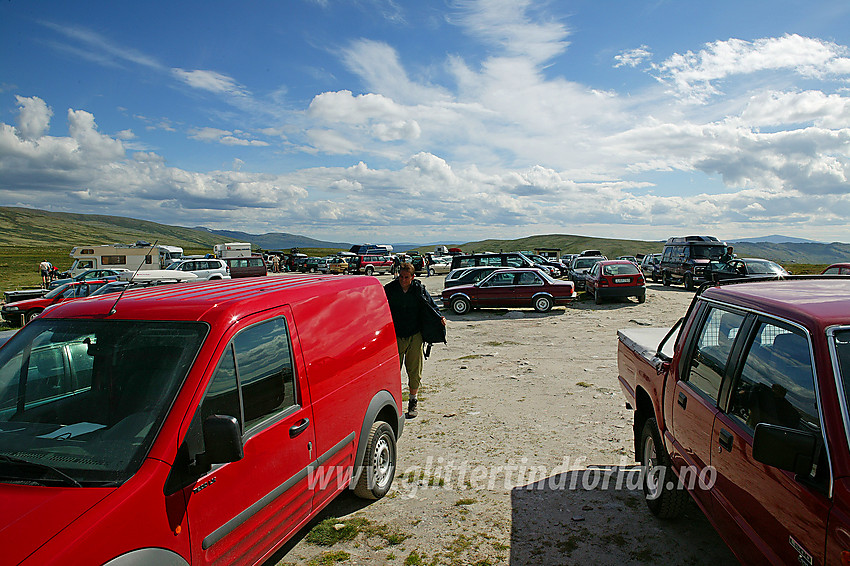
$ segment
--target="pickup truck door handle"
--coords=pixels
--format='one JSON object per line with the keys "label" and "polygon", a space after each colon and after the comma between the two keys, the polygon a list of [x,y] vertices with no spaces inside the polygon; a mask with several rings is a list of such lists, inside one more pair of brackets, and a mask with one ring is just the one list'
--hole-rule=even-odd
{"label": "pickup truck door handle", "polygon": [[290,428],[289,431],[290,438],[294,438],[303,432],[307,428],[309,424],[309,418],[304,418],[304,419]]}
{"label": "pickup truck door handle", "polygon": [[719,434],[719,443],[722,451],[723,447],[724,448],[731,453],[733,444],[733,435],[728,431],[722,428]]}
{"label": "pickup truck door handle", "polygon": [[686,408],[687,402],[687,397],[683,392],[679,392],[678,395],[678,404],[684,409]]}

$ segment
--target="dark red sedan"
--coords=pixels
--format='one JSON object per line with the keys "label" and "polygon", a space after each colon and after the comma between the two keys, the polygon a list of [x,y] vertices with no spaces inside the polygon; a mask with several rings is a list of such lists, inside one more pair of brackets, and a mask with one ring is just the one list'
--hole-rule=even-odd
{"label": "dark red sedan", "polygon": [[49,306],[72,299],[86,297],[92,292],[108,282],[107,280],[86,280],[82,281],[72,281],[48,292],[43,297],[19,301],[2,306],[2,317],[14,325],[18,323],[22,325],[29,322]]}
{"label": "dark red sedan", "polygon": [[646,283],[642,272],[639,267],[629,260],[605,260],[595,264],[590,271],[586,280],[586,289],[588,293],[593,295],[596,304],[600,304],[605,298],[637,297],[639,303],[645,302],[646,292]]}
{"label": "dark red sedan", "polygon": [[474,308],[507,307],[531,307],[540,312],[546,312],[556,305],[564,305],[576,299],[575,285],[570,281],[557,281],[536,268],[520,268],[518,269],[499,269],[477,283],[470,285],[461,285],[448,288],[442,292],[442,303],[448,306],[457,314],[465,314]]}

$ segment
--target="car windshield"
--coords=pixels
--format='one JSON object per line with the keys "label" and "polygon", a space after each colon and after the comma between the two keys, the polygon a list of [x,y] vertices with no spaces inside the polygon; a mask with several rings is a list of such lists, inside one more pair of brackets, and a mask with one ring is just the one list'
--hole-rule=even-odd
{"label": "car windshield", "polygon": [[712,245],[708,246],[694,245],[691,249],[691,257],[701,259],[718,259],[726,253],[726,248],[722,245]]}
{"label": "car windshield", "polygon": [[746,262],[747,269],[750,274],[765,274],[769,275],[776,274],[783,274],[788,273],[779,265],[770,261],[748,261]]}
{"label": "car windshield", "polygon": [[167,270],[177,270],[181,264],[182,263],[173,263],[164,268]]}
{"label": "car windshield", "polygon": [[575,260],[574,268],[581,269],[590,268],[602,259],[596,258],[583,258]]}
{"label": "car windshield", "polygon": [[52,299],[56,297],[60,296],[66,291],[75,286],[70,284],[74,282],[69,282],[58,287],[46,293],[43,297],[48,299]]}
{"label": "car windshield", "polygon": [[609,264],[603,266],[603,275],[630,275],[639,273],[640,271],[635,265],[629,262],[630,263]]}
{"label": "car windshield", "polygon": [[207,333],[207,325],[195,322],[167,322],[37,319],[27,325],[0,350],[0,482],[33,482],[40,485],[118,485],[132,476],[142,463]]}

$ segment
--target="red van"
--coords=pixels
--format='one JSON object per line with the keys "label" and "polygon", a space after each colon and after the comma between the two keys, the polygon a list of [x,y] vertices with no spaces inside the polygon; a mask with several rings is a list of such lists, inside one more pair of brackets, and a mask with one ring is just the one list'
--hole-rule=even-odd
{"label": "red van", "polygon": [[47,309],[0,348],[0,539],[5,565],[260,564],[344,489],[375,500],[390,489],[396,467],[396,442],[404,425],[395,332],[383,288],[373,277],[296,276],[283,278],[251,278],[129,290],[116,302],[115,294],[73,301]]}

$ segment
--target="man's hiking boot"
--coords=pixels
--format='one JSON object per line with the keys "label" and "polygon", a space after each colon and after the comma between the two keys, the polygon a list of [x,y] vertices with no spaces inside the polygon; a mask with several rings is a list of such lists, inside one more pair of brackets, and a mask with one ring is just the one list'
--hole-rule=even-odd
{"label": "man's hiking boot", "polygon": [[406,415],[406,418],[411,419],[417,417],[418,413],[418,399],[414,398],[409,399],[408,408]]}

